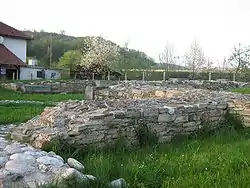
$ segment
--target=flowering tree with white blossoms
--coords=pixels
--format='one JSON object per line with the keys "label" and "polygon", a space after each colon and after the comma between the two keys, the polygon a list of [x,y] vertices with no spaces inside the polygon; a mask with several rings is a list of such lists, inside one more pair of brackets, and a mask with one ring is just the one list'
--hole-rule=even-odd
{"label": "flowering tree with white blossoms", "polygon": [[87,37],[84,41],[85,45],[81,48],[82,56],[78,66],[80,70],[87,70],[93,73],[97,73],[99,74],[115,68],[115,64],[116,64],[118,59],[120,50],[119,46],[116,45],[109,41],[105,41],[103,38],[99,37]]}

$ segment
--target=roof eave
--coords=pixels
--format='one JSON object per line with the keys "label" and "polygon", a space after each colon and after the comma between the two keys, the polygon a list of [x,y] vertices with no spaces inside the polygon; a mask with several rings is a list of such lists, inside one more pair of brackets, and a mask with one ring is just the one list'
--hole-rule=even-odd
{"label": "roof eave", "polygon": [[34,38],[29,36],[25,37],[17,36],[8,35],[4,34],[5,35],[1,34],[0,35],[1,36],[11,38],[17,39],[30,40],[34,40]]}

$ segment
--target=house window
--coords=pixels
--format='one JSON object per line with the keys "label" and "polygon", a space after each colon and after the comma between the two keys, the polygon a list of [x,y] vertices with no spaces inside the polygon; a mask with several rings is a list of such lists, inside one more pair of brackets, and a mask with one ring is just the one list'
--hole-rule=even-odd
{"label": "house window", "polygon": [[42,71],[37,71],[37,78],[43,78],[43,74]]}

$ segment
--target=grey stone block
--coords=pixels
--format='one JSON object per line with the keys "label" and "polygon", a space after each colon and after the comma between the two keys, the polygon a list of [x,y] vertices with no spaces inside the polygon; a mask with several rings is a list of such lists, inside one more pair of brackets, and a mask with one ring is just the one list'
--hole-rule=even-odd
{"label": "grey stone block", "polygon": [[91,86],[86,86],[85,91],[85,96],[87,100],[94,100],[95,98],[95,87]]}

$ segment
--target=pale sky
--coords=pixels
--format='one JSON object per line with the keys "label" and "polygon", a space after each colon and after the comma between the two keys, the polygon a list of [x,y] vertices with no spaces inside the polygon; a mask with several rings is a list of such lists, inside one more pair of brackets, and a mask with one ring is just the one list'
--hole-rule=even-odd
{"label": "pale sky", "polygon": [[158,54],[162,52],[167,42],[174,45],[174,55],[182,56],[188,49],[193,40],[196,38],[202,47],[206,56],[215,60],[222,60],[224,56],[228,57],[234,45],[240,42],[246,45],[250,44],[250,0],[69,0],[9,0],[0,2],[1,11],[0,16],[1,21],[18,29],[29,29],[42,30],[53,32],[58,32],[65,30],[66,34],[75,36],[98,35],[115,42],[122,46],[128,41],[128,47],[143,51],[149,56],[158,61]]}

